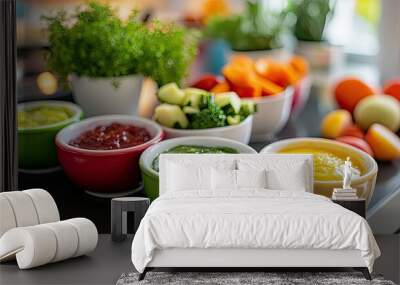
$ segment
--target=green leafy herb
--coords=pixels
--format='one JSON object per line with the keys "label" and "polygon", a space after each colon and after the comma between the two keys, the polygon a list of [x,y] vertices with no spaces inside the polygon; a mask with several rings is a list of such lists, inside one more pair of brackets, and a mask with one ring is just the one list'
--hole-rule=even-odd
{"label": "green leafy herb", "polygon": [[197,51],[197,38],[192,36],[190,32],[183,27],[171,24],[151,23],[148,28],[139,20],[137,11],[133,11],[127,21],[122,21],[110,7],[92,1],[88,6],[78,8],[71,16],[64,11],[60,11],[54,16],[43,17],[47,22],[48,26],[50,47],[48,55],[48,63],[50,70],[55,71],[64,81],[70,73],[78,76],[99,77],[117,77],[134,74],[141,74],[151,77],[160,85],[171,81],[180,82],[186,74],[187,70]]}
{"label": "green leafy herb", "polygon": [[262,1],[246,1],[246,8],[243,14],[224,17],[216,17],[210,20],[206,28],[205,35],[212,38],[218,38],[226,40],[230,45],[232,49],[240,51],[269,50],[268,49],[280,48],[282,45],[281,37],[285,27],[286,14],[273,12],[270,9],[263,5]]}
{"label": "green leafy herb", "polygon": [[295,15],[296,20],[294,26],[294,35],[298,40],[307,41],[323,41],[324,32],[325,28],[330,16],[332,15],[332,9],[330,5],[330,0],[292,0],[289,5],[288,9],[291,13]]}
{"label": "green leafy herb", "polygon": [[226,125],[226,116],[223,110],[219,106],[215,104],[213,96],[209,96],[207,107],[201,110],[197,113],[192,115],[190,123],[188,128],[197,129],[204,129],[209,128],[222,127]]}

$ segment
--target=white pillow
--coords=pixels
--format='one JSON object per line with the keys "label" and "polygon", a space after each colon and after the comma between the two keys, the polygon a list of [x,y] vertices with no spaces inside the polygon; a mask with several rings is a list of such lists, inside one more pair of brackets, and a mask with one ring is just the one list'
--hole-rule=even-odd
{"label": "white pillow", "polygon": [[309,191],[311,180],[309,176],[311,171],[307,162],[304,158],[289,157],[283,158],[271,158],[267,159],[263,158],[257,159],[258,158],[250,159],[238,159],[237,164],[239,170],[247,170],[256,171],[260,169],[265,169],[267,178],[267,188],[273,190],[302,191]]}
{"label": "white pillow", "polygon": [[266,188],[266,170],[247,171],[249,170],[235,170],[217,169],[213,168],[211,173],[212,179],[212,190],[228,190],[232,191],[237,190],[243,188]]}
{"label": "white pillow", "polygon": [[211,175],[212,186],[211,186],[213,190],[217,190],[220,189],[232,191],[237,189],[236,174],[236,170],[226,169],[222,169],[212,168]]}
{"label": "white pillow", "polygon": [[211,166],[197,167],[188,167],[184,165],[173,163],[168,163],[167,171],[168,171],[166,188],[170,191],[183,191],[193,189],[211,189],[211,178],[210,174],[211,170]]}
{"label": "white pillow", "polygon": [[168,192],[191,190],[200,190],[203,192],[212,191],[211,182],[211,168],[226,169],[236,169],[236,160],[231,156],[227,156],[220,154],[160,154],[160,169],[159,173],[160,179],[160,186],[159,193],[162,195]]}
{"label": "white pillow", "polygon": [[267,172],[264,168],[263,170],[254,171],[252,170],[236,170],[236,175],[237,187],[240,188],[267,188]]}

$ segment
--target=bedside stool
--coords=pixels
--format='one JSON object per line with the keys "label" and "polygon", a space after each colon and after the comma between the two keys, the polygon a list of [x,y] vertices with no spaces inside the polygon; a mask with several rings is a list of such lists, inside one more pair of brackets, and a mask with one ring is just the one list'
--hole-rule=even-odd
{"label": "bedside stool", "polygon": [[148,198],[138,197],[122,197],[120,198],[115,198],[111,200],[111,236],[113,241],[122,241],[126,239],[127,231],[127,212],[133,212],[134,216],[134,234],[136,232],[141,220],[144,216],[150,204],[150,200]]}
{"label": "bedside stool", "polygon": [[340,205],[345,208],[349,210],[354,212],[364,218],[365,218],[366,214],[366,200],[364,199],[358,198],[360,199],[350,200],[340,200],[332,199],[333,202]]}

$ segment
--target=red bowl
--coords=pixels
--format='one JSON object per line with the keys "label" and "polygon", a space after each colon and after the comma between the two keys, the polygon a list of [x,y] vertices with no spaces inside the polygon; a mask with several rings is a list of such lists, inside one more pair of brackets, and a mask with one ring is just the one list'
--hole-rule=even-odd
{"label": "red bowl", "polygon": [[[107,193],[112,193],[131,190],[137,188],[140,182],[140,178],[139,159],[142,152],[153,144],[157,143],[163,139],[164,134],[160,126],[151,120],[125,115],[108,115],[89,118],[60,130],[55,139],[58,158],[65,172],[73,182],[83,189],[94,192]],[[82,133],[86,131],[91,130],[100,125],[106,125],[117,122],[116,123],[128,124],[145,128],[150,134],[152,139],[140,145],[127,148],[111,150],[91,150],[75,147],[68,144],[72,139],[77,137]]]}

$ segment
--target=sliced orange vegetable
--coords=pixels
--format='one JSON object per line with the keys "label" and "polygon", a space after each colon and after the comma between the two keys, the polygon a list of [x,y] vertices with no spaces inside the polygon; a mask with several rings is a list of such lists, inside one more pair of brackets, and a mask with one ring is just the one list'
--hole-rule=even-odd
{"label": "sliced orange vegetable", "polygon": [[283,91],[284,89],[284,88],[267,79],[263,78],[259,76],[256,79],[257,84],[259,85],[263,94],[268,95],[274,95],[279,93]]}
{"label": "sliced orange vegetable", "polygon": [[230,87],[228,83],[226,81],[222,81],[224,82],[219,83],[213,87],[210,91],[210,92],[215,93],[221,93],[230,91]]}
{"label": "sliced orange vegetable", "polygon": [[253,67],[253,59],[248,56],[239,54],[237,55],[233,55],[230,59],[230,64],[234,64],[243,67],[241,68],[245,68],[252,69]]}
{"label": "sliced orange vegetable", "polygon": [[255,76],[254,72],[251,71],[244,67],[242,67],[237,64],[229,64],[225,66],[224,66],[222,70],[222,74],[223,74],[225,78],[235,85],[237,86],[244,87],[250,87],[257,83],[255,83]]}
{"label": "sliced orange vegetable", "polygon": [[254,67],[257,73],[264,78],[269,80],[283,87],[293,84],[297,81],[297,76],[293,69],[290,69],[288,65],[281,63],[269,58],[263,58],[257,60],[254,65]]}
{"label": "sliced orange vegetable", "polygon": [[349,111],[353,112],[358,102],[365,97],[373,95],[377,93],[374,89],[363,81],[355,77],[346,77],[338,82],[334,88],[334,93],[336,101],[340,107]]}
{"label": "sliced orange vegetable", "polygon": [[262,97],[262,91],[260,86],[256,85],[244,87],[242,86],[238,86],[230,82],[229,85],[231,90],[235,92],[240,96],[238,97],[246,98]]}
{"label": "sliced orange vegetable", "polygon": [[300,56],[293,56],[289,61],[289,65],[293,67],[293,68],[297,73],[299,77],[303,77],[307,75],[309,71],[309,65],[306,59]]}

